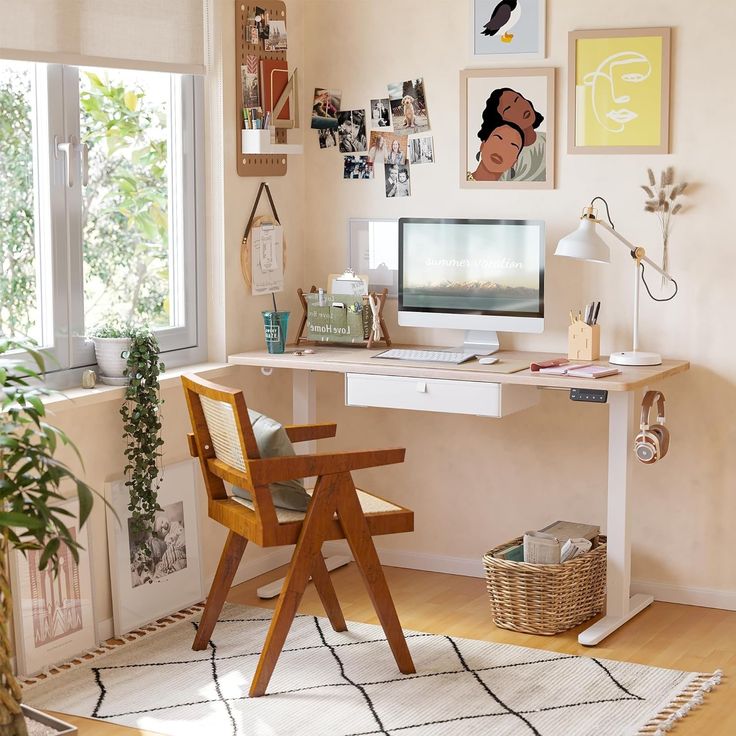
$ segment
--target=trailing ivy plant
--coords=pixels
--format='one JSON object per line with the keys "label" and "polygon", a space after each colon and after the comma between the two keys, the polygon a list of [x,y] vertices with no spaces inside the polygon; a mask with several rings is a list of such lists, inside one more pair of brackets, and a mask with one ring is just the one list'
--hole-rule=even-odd
{"label": "trailing ivy plant", "polygon": [[[64,445],[70,448],[79,456],[77,449],[65,433],[47,422],[43,397],[51,392],[42,383],[45,368],[43,355],[32,345],[0,338],[0,736],[26,736],[27,732],[20,706],[21,691],[11,667],[11,648],[8,628],[12,609],[12,602],[8,568],[10,550],[38,550],[38,569],[50,568],[56,576],[64,547],[68,548],[75,561],[79,559],[79,545],[68,525],[77,521],[70,512],[59,505],[65,500],[60,491],[62,485],[74,484],[79,502],[79,528],[88,520],[93,504],[93,491],[64,463],[55,457],[57,450]],[[19,363],[10,353],[25,352],[34,361],[29,365]]]}
{"label": "trailing ivy plant", "polygon": [[141,328],[126,328],[125,334],[104,336],[131,337],[131,342],[125,375],[130,379],[120,412],[123,420],[123,436],[127,444],[125,451],[126,463],[125,467],[126,485],[129,491],[128,509],[131,514],[128,530],[132,540],[142,541],[144,549],[150,550],[145,542],[151,534],[156,512],[161,509],[158,503],[158,492],[160,488],[160,464],[163,442],[161,435],[162,426],[160,409],[163,402],[160,396],[159,374],[166,368],[159,360],[159,347],[157,339],[150,330]]}

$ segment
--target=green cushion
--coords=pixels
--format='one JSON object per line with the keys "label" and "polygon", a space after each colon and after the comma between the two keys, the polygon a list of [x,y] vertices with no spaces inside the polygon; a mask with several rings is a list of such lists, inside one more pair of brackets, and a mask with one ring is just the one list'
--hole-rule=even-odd
{"label": "green cushion", "polygon": [[[283,426],[275,420],[257,412],[249,409],[249,416],[261,458],[287,457],[296,455],[292,444]],[[279,481],[269,484],[274,506],[281,508],[300,511],[306,511],[310,498],[306,492],[302,479],[296,480]],[[247,490],[233,486],[232,491],[234,495],[252,502],[251,493]]]}

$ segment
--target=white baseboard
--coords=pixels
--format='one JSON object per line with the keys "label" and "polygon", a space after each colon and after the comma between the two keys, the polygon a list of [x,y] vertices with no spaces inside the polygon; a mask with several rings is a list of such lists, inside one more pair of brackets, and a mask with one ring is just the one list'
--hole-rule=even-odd
{"label": "white baseboard", "polygon": [[[407,551],[384,549],[377,548],[382,564],[389,566],[466,576],[480,578],[484,578],[484,571],[481,559],[463,558]],[[648,581],[631,580],[631,594],[644,593],[651,594],[658,601],[736,611],[736,592],[665,584]],[[328,542],[323,549],[325,554],[351,554],[344,542]]]}
{"label": "white baseboard", "polygon": [[632,580],[631,585],[631,594],[642,593],[647,593],[654,596],[655,600],[665,602],[736,611],[736,592],[731,591],[672,585],[648,581]]}
{"label": "white baseboard", "polygon": [[[233,582],[233,586],[237,585],[289,563],[293,552],[293,546],[280,547],[261,554],[254,559],[249,559],[246,551],[245,561],[240,565]],[[205,595],[209,592],[205,589]]]}

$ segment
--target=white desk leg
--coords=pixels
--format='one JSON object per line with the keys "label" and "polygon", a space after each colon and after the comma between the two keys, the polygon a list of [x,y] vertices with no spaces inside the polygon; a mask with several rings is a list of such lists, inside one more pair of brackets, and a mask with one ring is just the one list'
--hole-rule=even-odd
{"label": "white desk leg", "polygon": [[632,449],[631,445],[634,407],[634,392],[610,392],[609,397],[609,442],[608,465],[607,532],[607,605],[606,616],[579,634],[578,640],[581,645],[591,646],[597,644],[653,602],[653,596],[640,594],[630,597],[631,547],[629,534],[630,528],[630,511],[628,503],[631,469]]}
{"label": "white desk leg", "polygon": [[[292,374],[293,386],[293,423],[298,424],[309,424],[316,422],[316,385],[315,376],[312,371],[294,370]],[[262,599],[270,599],[278,596],[284,583],[284,577],[257,589],[257,596]],[[328,572],[348,564],[352,558],[345,556],[331,556],[325,560]],[[312,441],[296,444],[296,450],[298,454],[311,454],[316,452],[316,441]],[[314,487],[316,478],[304,478],[307,488]]]}

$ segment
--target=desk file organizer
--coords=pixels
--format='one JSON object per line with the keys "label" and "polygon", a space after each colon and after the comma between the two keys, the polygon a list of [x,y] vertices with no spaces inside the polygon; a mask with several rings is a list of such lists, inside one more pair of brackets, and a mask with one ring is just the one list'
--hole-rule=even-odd
{"label": "desk file organizer", "polygon": [[[372,292],[372,296],[378,300],[379,310],[378,315],[383,336],[380,341],[374,340],[372,334],[373,315],[367,297],[322,293],[322,304],[318,288],[313,285],[308,293],[298,288],[298,295],[304,311],[297,335],[296,344],[309,342],[364,346],[370,349],[380,342],[390,347],[391,340],[383,318],[383,310],[388,293],[387,288],[380,293]],[[340,303],[345,307],[335,307]]]}

